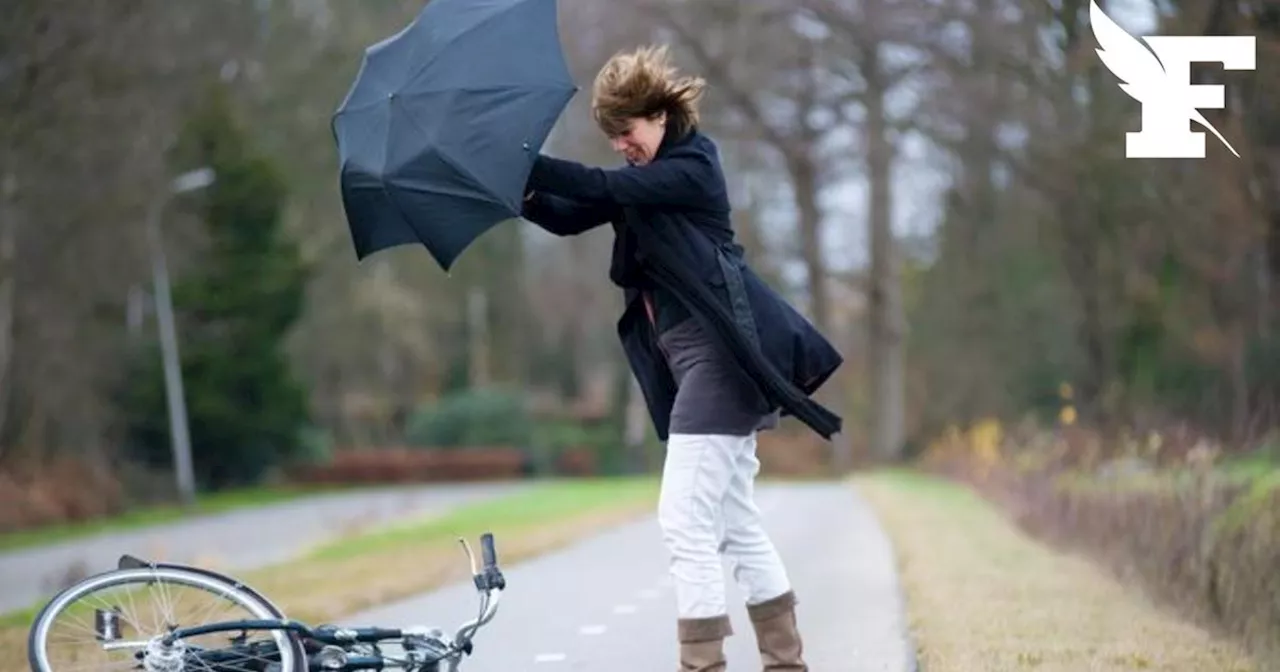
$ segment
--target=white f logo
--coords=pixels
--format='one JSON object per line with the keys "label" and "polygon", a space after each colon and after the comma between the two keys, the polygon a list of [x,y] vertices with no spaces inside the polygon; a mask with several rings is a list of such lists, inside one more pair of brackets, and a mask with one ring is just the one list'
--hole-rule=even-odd
{"label": "white f logo", "polygon": [[1119,88],[1142,104],[1141,131],[1126,133],[1126,158],[1204,158],[1206,154],[1204,133],[1190,130],[1193,120],[1209,130],[1239,158],[1238,153],[1198,110],[1202,108],[1222,109],[1225,105],[1224,87],[1217,85],[1191,85],[1191,62],[1219,62],[1227,70],[1254,70],[1256,57],[1255,38],[1251,36],[1149,36],[1143,38],[1150,47],[1150,51],[1116,24],[1091,0],[1090,15],[1091,27],[1100,47],[1096,51],[1105,66],[1124,83]]}

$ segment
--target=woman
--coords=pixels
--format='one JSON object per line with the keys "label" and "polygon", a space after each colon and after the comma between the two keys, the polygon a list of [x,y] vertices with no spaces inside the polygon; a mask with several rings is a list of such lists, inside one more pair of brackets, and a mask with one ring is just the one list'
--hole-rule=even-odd
{"label": "woman", "polygon": [[595,120],[628,165],[606,170],[539,155],[528,180],[523,217],[557,235],[576,235],[608,222],[616,233],[609,277],[626,292],[626,307],[617,327],[624,349],[642,390],[658,435],[666,444],[658,517],[669,553],[676,594],[681,671],[725,670],[723,639],[734,632],[728,619],[720,553],[731,561],[734,578],[743,589],[765,670],[806,670],[795,615],[795,596],[783,564],[763,526],[753,499],[757,431],[774,427],[780,414],[794,415],[827,438],[840,429],[840,419],[808,398],[843,362],[833,346],[750,270],[733,236],[727,192],[715,144],[698,130],[698,103],[705,81],[696,77],[676,77],[664,47],[647,47],[611,57],[594,81],[592,107]]}

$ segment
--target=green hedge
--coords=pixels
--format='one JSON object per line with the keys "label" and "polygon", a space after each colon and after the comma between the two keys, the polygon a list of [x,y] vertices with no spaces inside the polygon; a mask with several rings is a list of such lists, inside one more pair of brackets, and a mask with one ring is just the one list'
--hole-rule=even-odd
{"label": "green hedge", "polygon": [[574,419],[534,417],[528,410],[527,399],[523,392],[509,389],[489,388],[458,391],[417,409],[408,420],[405,431],[406,440],[411,447],[446,449],[463,449],[474,447],[511,446],[526,452],[540,473],[555,472],[557,461],[566,450],[585,449],[591,451],[599,472],[618,473],[624,469],[621,430],[613,423],[588,424]]}
{"label": "green hedge", "polygon": [[524,396],[518,392],[502,389],[474,389],[451,394],[434,403],[421,407],[410,417],[405,432],[408,443],[416,447],[450,448],[473,446],[529,446],[533,433],[533,422],[527,410]]}

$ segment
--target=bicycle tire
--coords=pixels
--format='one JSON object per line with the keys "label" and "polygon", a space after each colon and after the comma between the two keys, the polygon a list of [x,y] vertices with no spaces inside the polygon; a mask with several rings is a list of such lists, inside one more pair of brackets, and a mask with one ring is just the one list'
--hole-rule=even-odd
{"label": "bicycle tire", "polygon": [[[28,662],[32,672],[59,672],[48,663],[47,646],[48,630],[53,619],[70,603],[104,588],[137,581],[169,581],[220,593],[260,619],[284,619],[283,615],[275,605],[237,581],[216,573],[172,565],[153,565],[144,568],[114,569],[90,576],[62,590],[49,600],[36,615],[28,635]],[[271,631],[281,655],[280,672],[308,672],[307,658],[302,643],[296,634],[283,630]]]}

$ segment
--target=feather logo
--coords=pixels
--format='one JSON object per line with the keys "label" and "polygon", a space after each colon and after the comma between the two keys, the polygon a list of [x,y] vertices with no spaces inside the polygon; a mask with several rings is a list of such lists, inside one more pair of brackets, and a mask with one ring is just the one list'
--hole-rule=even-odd
{"label": "feather logo", "polygon": [[1129,34],[1101,10],[1095,0],[1090,1],[1090,25],[1100,48],[1094,50],[1108,70],[1124,83],[1120,85],[1122,91],[1144,105],[1156,105],[1175,109],[1209,130],[1239,159],[1239,154],[1212,124],[1171,85],[1165,67],[1156,54],[1147,46]]}

